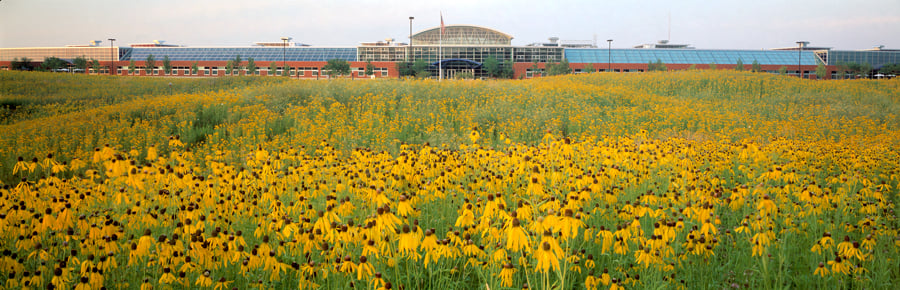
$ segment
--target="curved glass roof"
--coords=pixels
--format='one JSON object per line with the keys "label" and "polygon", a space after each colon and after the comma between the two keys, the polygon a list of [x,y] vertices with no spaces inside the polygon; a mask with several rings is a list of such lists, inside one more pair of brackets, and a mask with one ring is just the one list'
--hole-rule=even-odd
{"label": "curved glass roof", "polygon": [[[489,28],[471,25],[446,25],[442,42],[443,45],[503,45],[507,46],[511,45],[512,36],[508,34],[495,30]],[[412,45],[439,45],[441,42],[440,27],[435,27],[417,33],[412,36]]]}
{"label": "curved glass roof", "polygon": [[226,47],[222,48],[198,47],[135,47],[122,57],[122,60],[131,60],[140,61],[145,59],[152,54],[156,60],[162,60],[164,56],[168,56],[171,61],[226,61],[234,59],[238,54],[244,61],[251,57],[257,62],[282,61],[283,57],[287,61],[326,61],[332,59],[342,59],[348,61],[357,61],[357,48],[351,48],[292,47],[283,48],[279,47]]}
{"label": "curved glass roof", "polygon": [[709,50],[685,49],[565,49],[565,58],[571,63],[644,63],[660,61],[667,64],[707,64],[711,63],[722,64],[736,64],[739,59],[746,65],[752,64],[755,59],[761,65],[797,65],[798,61],[803,65],[818,65],[817,58],[813,51],[803,51],[798,55],[798,51],[752,50]]}

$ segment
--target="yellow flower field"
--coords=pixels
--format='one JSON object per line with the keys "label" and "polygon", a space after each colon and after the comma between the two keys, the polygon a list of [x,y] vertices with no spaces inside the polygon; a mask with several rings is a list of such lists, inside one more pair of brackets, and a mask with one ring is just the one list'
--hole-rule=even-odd
{"label": "yellow flower field", "polygon": [[900,278],[900,222],[897,217],[900,164],[900,80],[809,81],[773,75],[720,71],[575,75],[519,81],[344,80],[304,81],[262,77],[202,79],[124,78],[1,71],[0,84],[0,288],[125,289],[451,289],[787,288],[858,288],[895,289]]}

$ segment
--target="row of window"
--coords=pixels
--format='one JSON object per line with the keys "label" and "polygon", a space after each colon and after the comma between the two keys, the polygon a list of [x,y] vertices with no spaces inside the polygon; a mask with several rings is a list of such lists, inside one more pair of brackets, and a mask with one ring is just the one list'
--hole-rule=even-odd
{"label": "row of window", "polygon": [[[165,72],[165,70],[158,67],[153,69],[152,75],[170,75],[174,76],[181,75],[185,76],[192,75],[217,76],[222,75],[246,75],[251,71],[245,68],[240,70],[236,69],[230,71],[223,67],[199,67],[196,72],[189,67],[173,67],[170,73]],[[289,69],[289,75],[294,76],[300,76],[315,77],[319,76],[320,68],[316,67],[298,67]],[[146,75],[146,68],[137,67],[130,71],[128,67],[119,66],[117,70],[117,74],[122,75]],[[283,75],[283,67],[277,67],[274,72],[270,72],[269,67],[261,67],[254,71],[254,75],[280,76]],[[379,77],[384,77],[388,76],[388,68],[384,67],[377,67],[373,69],[374,76]],[[351,73],[356,77],[365,77],[365,68],[351,68]],[[99,73],[104,74],[108,73],[108,69],[102,68]],[[89,73],[97,73],[93,69],[89,69]]]}
{"label": "row of window", "polygon": [[438,47],[430,46],[414,47],[410,49],[406,47],[359,47],[359,61],[387,61],[396,62],[422,59],[428,62],[434,62],[439,59],[466,59],[481,62],[491,57],[501,62],[507,61],[524,62],[560,62],[563,58],[563,50],[556,48],[518,47],[444,47],[441,51]]}

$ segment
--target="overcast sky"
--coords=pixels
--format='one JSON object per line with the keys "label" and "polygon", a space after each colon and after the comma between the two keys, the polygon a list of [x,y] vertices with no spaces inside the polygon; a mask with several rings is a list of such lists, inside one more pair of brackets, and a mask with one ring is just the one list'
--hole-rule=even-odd
{"label": "overcast sky", "polygon": [[759,49],[792,46],[799,40],[811,41],[811,46],[832,47],[836,49],[864,49],[879,45],[900,50],[900,0],[837,1],[833,0],[755,0],[751,1],[709,0],[666,1],[662,0],[629,1],[527,0],[502,1],[488,0],[409,1],[403,0],[126,0],[0,0],[0,47],[62,46],[69,44],[86,44],[92,40],[118,39],[117,46],[163,40],[168,43],[191,46],[248,46],[257,41],[278,41],[283,36],[293,37],[295,42],[324,46],[354,46],[359,43],[393,38],[401,42],[408,42],[409,16],[414,16],[413,32],[440,25],[441,12],[446,24],[472,24],[492,28],[512,35],[514,45],[542,42],[553,35],[565,40],[597,40],[604,47],[606,39],[614,39],[613,48],[629,47],[668,38],[669,18],[671,14],[671,42],[690,44],[697,48],[714,48]]}

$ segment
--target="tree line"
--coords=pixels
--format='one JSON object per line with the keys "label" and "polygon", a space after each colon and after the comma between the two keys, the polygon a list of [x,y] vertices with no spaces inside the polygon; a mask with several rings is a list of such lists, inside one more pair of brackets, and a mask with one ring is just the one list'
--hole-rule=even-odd
{"label": "tree line", "polygon": [[[87,73],[88,67],[98,72],[101,67],[99,61],[82,56],[74,58],[71,63],[57,57],[48,57],[35,68],[34,61],[26,57],[12,59],[9,69],[16,70],[59,71],[71,67],[78,71]],[[869,63],[840,62],[836,65],[837,71],[837,78],[846,78],[852,76],[863,76],[867,77],[874,72],[890,75],[900,75],[900,63],[888,64],[876,70]],[[480,69],[490,78],[514,78],[513,62],[509,59],[501,62],[492,56],[485,59]],[[397,69],[400,76],[411,76],[421,78],[426,78],[430,76],[430,64],[421,58],[413,62],[397,62]],[[245,61],[237,54],[234,59],[228,60],[225,69],[228,75],[245,70],[249,76],[257,73],[258,67],[252,56]],[[349,75],[351,71],[349,62],[341,59],[330,59],[323,68],[323,74],[336,76]],[[551,62],[545,64],[547,75],[553,76],[573,73],[568,60],[564,59],[556,63]],[[143,69],[149,76],[156,68],[156,59],[152,54],[147,56]],[[660,60],[648,62],[647,71],[668,71],[667,65]],[[171,74],[173,67],[167,54],[162,60],[162,70],[167,74]],[[815,72],[816,76],[821,79],[826,77],[827,69],[823,63],[819,63]],[[364,74],[369,76],[374,74],[374,66],[369,60],[366,64]],[[763,72],[762,68],[758,61],[754,60],[751,65],[750,72]],[[129,63],[128,72],[133,73],[140,69],[133,58]],[[738,59],[734,69],[738,71],[745,70],[743,60]],[[597,72],[593,65],[589,63],[580,71],[585,72]],[[277,63],[273,60],[268,67],[270,72],[277,72]],[[191,66],[191,70],[195,75],[199,70],[198,62],[194,61]],[[783,75],[787,73],[787,66],[782,66],[777,72]],[[717,69],[717,63],[709,63],[709,69]],[[539,71],[537,64],[533,64],[532,71]],[[284,67],[283,71],[288,72],[291,67]],[[692,65],[689,69],[696,69],[696,65]],[[464,75],[469,79],[475,76]]]}

